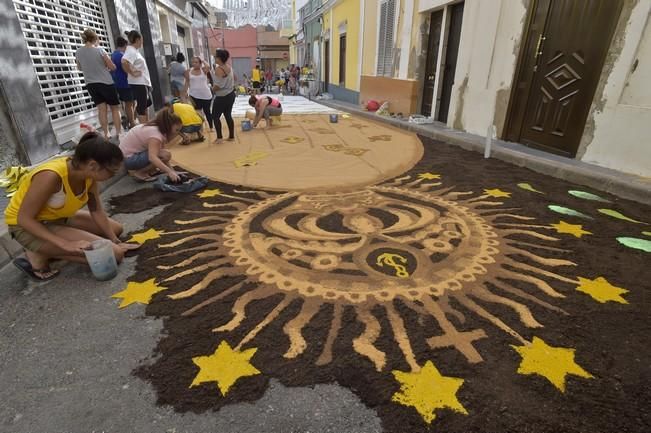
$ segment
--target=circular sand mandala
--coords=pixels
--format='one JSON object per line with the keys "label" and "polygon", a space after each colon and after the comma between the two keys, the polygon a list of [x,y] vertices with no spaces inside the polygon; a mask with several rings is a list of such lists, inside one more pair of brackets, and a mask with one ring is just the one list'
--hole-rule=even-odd
{"label": "circular sand mandala", "polygon": [[[382,324],[372,312],[378,305],[384,310],[396,343],[408,365],[417,372],[421,367],[415,357],[401,316],[394,307],[394,300],[399,299],[417,314],[435,319],[445,333],[427,339],[431,348],[453,347],[474,363],[483,359],[472,343],[487,336],[481,328],[460,333],[446,316],[463,314],[450,305],[453,300],[486,319],[524,344],[526,340],[505,323],[475,302],[481,300],[511,308],[526,327],[541,327],[525,304],[492,292],[486,283],[525,297],[533,297],[505,283],[508,278],[531,283],[542,293],[555,297],[563,297],[536,274],[572,283],[576,281],[513,259],[516,254],[550,267],[574,265],[566,260],[546,258],[521,248],[520,241],[503,238],[510,233],[544,240],[555,239],[532,230],[528,217],[494,211],[501,204],[487,195],[466,199],[471,194],[446,191],[427,192],[432,186],[419,179],[406,186],[375,186],[355,193],[313,195],[297,193],[280,194],[246,207],[236,201],[228,204],[203,204],[214,210],[202,212],[213,215],[176,223],[196,225],[192,233],[213,229],[219,219],[223,225],[223,238],[202,246],[207,252],[198,253],[174,266],[184,269],[163,281],[173,281],[194,273],[193,267],[208,254],[219,258],[199,266],[200,270],[215,268],[189,289],[169,296],[173,299],[185,299],[196,295],[224,276],[245,274],[258,286],[243,293],[232,306],[232,320],[214,328],[215,333],[237,330],[246,316],[245,311],[251,302],[281,294],[284,299],[236,347],[241,349],[296,299],[303,301],[300,311],[283,329],[291,342],[284,358],[297,358],[309,345],[300,332],[325,304],[335,307],[329,334],[317,364],[327,364],[332,358],[333,344],[342,326],[341,315],[344,307],[351,306],[366,329],[352,344],[352,349],[370,360],[379,372],[387,366],[386,354],[375,345]],[[186,241],[181,240],[161,247],[177,248]],[[233,206],[240,210],[231,221],[221,218],[231,216]],[[537,298],[538,304],[555,309],[550,305]],[[229,294],[237,285],[224,292]]]}
{"label": "circular sand mandala", "polygon": [[[512,347],[524,358],[519,373],[541,375],[563,392],[567,374],[591,379],[591,375],[573,360],[573,349],[553,347],[534,336],[531,342],[517,330],[543,327],[529,306],[555,313],[567,314],[544,299],[565,297],[546,281],[551,280],[574,284],[578,282],[555,271],[556,267],[575,266],[571,261],[548,256],[566,251],[546,245],[559,239],[541,232],[553,227],[531,224],[532,217],[523,216],[501,206],[509,194],[497,189],[478,194],[442,189],[436,174],[422,173],[414,178],[405,176],[390,183],[341,194],[273,193],[234,190],[230,195],[218,189],[201,191],[201,209],[180,207],[174,230],[151,230],[140,235],[139,241],[161,238],[154,260],[162,276],[136,285],[116,295],[126,302],[147,302],[153,294],[164,291],[168,302],[182,302],[181,318],[201,317],[202,324],[208,321],[216,348],[189,359],[196,369],[185,385],[190,388],[216,386],[224,397],[240,382],[245,389],[246,377],[274,373],[270,363],[306,362],[314,368],[326,368],[347,352],[369,362],[376,374],[389,375],[401,388],[390,397],[395,404],[414,408],[425,423],[431,423],[440,409],[468,413],[455,395],[465,380],[442,375],[431,358],[438,350],[456,350],[469,365],[484,361],[478,342],[488,338],[487,323],[517,344]],[[260,335],[270,328],[277,330],[276,342],[259,356]],[[308,330],[318,321],[319,333]],[[415,330],[413,323],[430,324]]]}

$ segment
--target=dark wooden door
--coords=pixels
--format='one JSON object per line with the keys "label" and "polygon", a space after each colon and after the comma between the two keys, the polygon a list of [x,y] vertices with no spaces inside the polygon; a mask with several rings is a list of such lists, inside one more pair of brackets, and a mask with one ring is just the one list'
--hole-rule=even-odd
{"label": "dark wooden door", "polygon": [[325,59],[324,66],[325,71],[324,72],[324,83],[325,81],[324,88],[325,92],[329,91],[328,90],[330,74],[330,41],[326,40],[324,44],[324,55]]}
{"label": "dark wooden door", "polygon": [[339,57],[339,86],[345,87],[346,63],[346,35],[342,35],[339,40],[340,44]]}
{"label": "dark wooden door", "polygon": [[578,148],[603,66],[622,7],[622,0],[539,0],[534,2],[525,46],[521,56],[516,88],[511,103],[506,139],[569,156],[575,156]]}
{"label": "dark wooden door", "polygon": [[443,14],[443,10],[432,12],[430,20],[430,26],[424,84],[422,105],[421,108],[421,114],[428,116],[432,116],[432,103],[434,95],[434,90],[440,43]]}
{"label": "dark wooden door", "polygon": [[462,23],[464,4],[463,2],[454,5],[450,7],[450,22],[445,60],[443,71],[441,95],[438,118],[439,121],[446,123],[448,119],[448,115],[455,75],[459,49]]}

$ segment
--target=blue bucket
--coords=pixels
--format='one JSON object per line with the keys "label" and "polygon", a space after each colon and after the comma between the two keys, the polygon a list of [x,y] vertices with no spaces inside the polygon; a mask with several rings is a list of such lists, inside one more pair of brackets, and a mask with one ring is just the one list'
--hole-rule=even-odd
{"label": "blue bucket", "polygon": [[245,120],[241,121],[241,127],[242,131],[249,131],[252,129],[252,125],[250,120]]}
{"label": "blue bucket", "polygon": [[330,123],[338,123],[338,114],[330,114],[329,119],[330,119]]}

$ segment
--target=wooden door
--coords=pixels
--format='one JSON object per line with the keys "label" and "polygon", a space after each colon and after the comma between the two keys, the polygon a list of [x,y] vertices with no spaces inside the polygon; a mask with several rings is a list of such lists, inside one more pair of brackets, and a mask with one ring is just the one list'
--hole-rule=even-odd
{"label": "wooden door", "polygon": [[445,62],[443,67],[443,71],[441,95],[441,99],[439,109],[438,120],[442,122],[447,123],[452,92],[456,70],[460,41],[463,14],[464,6],[464,2],[452,5],[449,9],[450,22],[447,46],[446,51]]}
{"label": "wooden door", "polygon": [[324,46],[324,55],[325,59],[324,64],[324,92],[328,92],[329,81],[330,73],[330,41],[325,39]]}
{"label": "wooden door", "polygon": [[340,36],[339,55],[339,86],[345,87],[346,63],[346,35]]}
{"label": "wooden door", "polygon": [[506,138],[533,147],[540,148],[571,157],[576,155],[603,66],[622,7],[622,0],[537,0],[533,4],[525,45],[521,54],[519,70],[509,112]]}
{"label": "wooden door", "polygon": [[425,75],[423,93],[423,97],[421,109],[421,114],[428,116],[432,116],[432,104],[433,102],[436,73],[440,43],[443,17],[443,10],[432,12],[430,20],[430,27]]}

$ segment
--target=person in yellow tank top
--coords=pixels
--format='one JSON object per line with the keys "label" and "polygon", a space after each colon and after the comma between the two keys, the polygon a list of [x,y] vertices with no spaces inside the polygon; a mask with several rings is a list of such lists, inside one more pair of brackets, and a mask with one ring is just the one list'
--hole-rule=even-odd
{"label": "person in yellow tank top", "polygon": [[252,70],[251,79],[253,91],[254,94],[258,94],[260,93],[262,77],[261,71],[259,65],[256,65],[254,69]]}
{"label": "person in yellow tank top", "polygon": [[[89,247],[92,241],[105,237],[114,243],[114,253],[119,263],[128,249],[137,249],[137,245],[123,243],[118,239],[123,230],[121,224],[107,216],[101,205],[97,183],[113,177],[120,168],[123,160],[123,155],[119,148],[95,132],[89,132],[82,137],[72,157],[57,158],[37,166],[26,175],[5,211],[5,219],[12,237],[25,248],[25,256],[14,260],[15,265],[33,279],[41,281],[48,280],[56,276],[59,271],[50,269],[49,259],[58,259],[86,263],[83,251]],[[80,210],[87,205],[89,211]]]}

